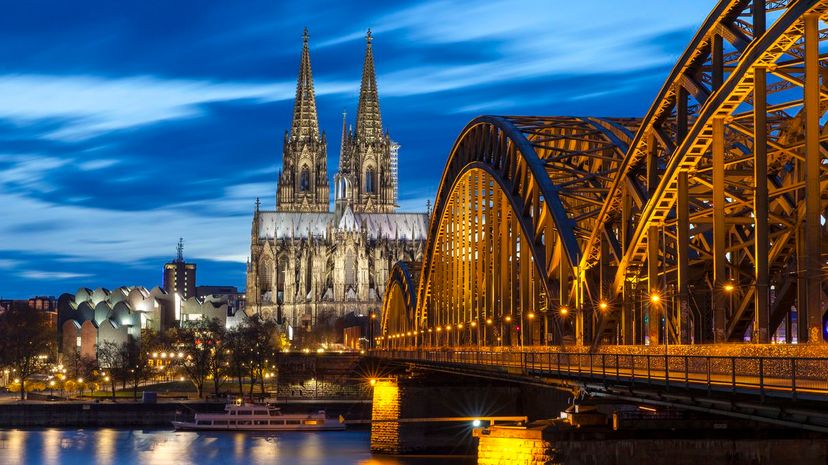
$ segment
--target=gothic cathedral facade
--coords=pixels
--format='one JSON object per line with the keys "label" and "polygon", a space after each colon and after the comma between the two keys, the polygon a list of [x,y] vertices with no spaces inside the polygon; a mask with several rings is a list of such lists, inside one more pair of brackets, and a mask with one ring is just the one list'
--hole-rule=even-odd
{"label": "gothic cathedral facade", "polygon": [[370,29],[366,37],[366,47],[355,128],[348,128],[344,116],[338,172],[334,176],[334,210],[330,209],[330,187],[327,166],[327,140],[324,132],[320,132],[312,77],[307,30],[304,35],[291,128],[284,136],[281,172],[278,177],[275,211],[263,211],[257,201],[252,224],[250,259],[247,270],[246,296],[248,312],[258,312],[266,316],[276,316],[295,331],[309,330],[319,324],[331,324],[337,318],[351,312],[364,315],[380,310],[386,282],[393,265],[398,260],[420,260],[428,229],[428,215],[424,213],[397,213],[396,155],[398,147],[383,130],[375,74]]}

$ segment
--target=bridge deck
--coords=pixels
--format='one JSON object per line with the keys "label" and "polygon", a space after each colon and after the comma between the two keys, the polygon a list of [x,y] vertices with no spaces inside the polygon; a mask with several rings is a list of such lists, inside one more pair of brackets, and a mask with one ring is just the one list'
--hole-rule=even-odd
{"label": "bridge deck", "polygon": [[708,391],[727,391],[791,399],[803,398],[828,401],[828,358],[798,357],[704,356],[677,355],[578,353],[527,350],[499,351],[477,350],[397,350],[393,351],[374,351],[374,355],[395,360],[426,363],[500,374],[506,376],[522,376],[579,381],[599,381],[616,384],[661,386],[667,388],[671,386]]}

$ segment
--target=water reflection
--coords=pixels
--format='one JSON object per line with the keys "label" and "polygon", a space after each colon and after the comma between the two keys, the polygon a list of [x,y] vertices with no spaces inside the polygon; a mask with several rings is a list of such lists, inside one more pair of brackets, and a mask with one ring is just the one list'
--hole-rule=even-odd
{"label": "water reflection", "polygon": [[88,430],[0,430],[0,465],[177,465],[218,463],[230,465],[278,465],[282,464],[323,465],[455,465],[476,463],[473,459],[444,457],[372,457],[368,451],[370,434],[366,431],[288,433],[203,433],[148,430],[120,430],[110,429]]}

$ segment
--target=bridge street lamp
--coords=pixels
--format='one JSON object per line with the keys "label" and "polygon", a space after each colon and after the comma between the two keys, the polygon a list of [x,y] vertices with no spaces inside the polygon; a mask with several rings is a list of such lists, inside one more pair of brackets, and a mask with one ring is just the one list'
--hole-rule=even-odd
{"label": "bridge street lamp", "polygon": [[[508,342],[511,346],[512,342],[512,334],[510,325],[512,321],[512,316],[507,314],[502,318],[501,323],[501,339],[507,333],[504,329],[504,325],[508,328],[509,340]],[[502,346],[506,341],[501,341]]]}
{"label": "bridge street lamp", "polygon": [[560,325],[560,332],[561,342],[562,347],[565,343],[566,331],[566,321],[569,315],[570,310],[568,305],[561,305],[558,310],[558,313]]}

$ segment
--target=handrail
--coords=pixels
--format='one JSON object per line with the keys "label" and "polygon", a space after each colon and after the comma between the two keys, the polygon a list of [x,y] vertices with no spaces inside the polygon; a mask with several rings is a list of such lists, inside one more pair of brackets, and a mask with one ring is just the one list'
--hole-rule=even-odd
{"label": "handrail", "polygon": [[828,357],[740,356],[670,354],[639,354],[535,351],[531,350],[511,351],[495,351],[466,349],[456,350],[443,349],[439,350],[420,349],[416,350],[376,350],[371,352],[372,356],[391,359],[461,367],[465,369],[515,375],[515,370],[523,376],[564,378],[582,383],[599,381],[605,384],[626,385],[640,384],[650,386],[661,385],[667,388],[702,389],[708,392],[723,391],[761,396],[762,400],[769,396],[790,398],[795,401],[804,394],[828,402]]}

